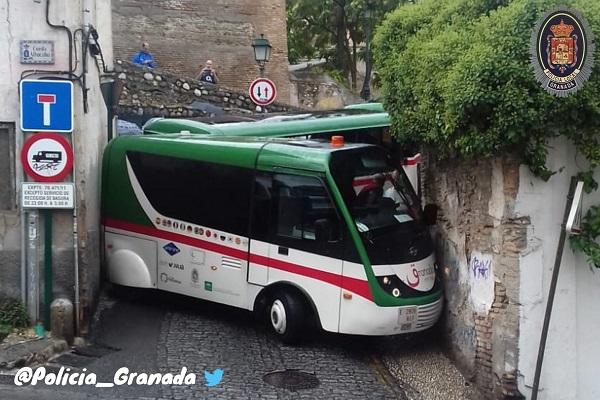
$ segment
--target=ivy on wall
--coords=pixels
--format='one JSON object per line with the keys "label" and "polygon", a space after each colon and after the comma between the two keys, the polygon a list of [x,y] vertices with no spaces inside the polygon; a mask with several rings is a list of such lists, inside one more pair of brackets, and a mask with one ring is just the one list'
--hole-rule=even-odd
{"label": "ivy on wall", "polygon": [[[376,32],[374,44],[374,58],[384,92],[385,107],[391,115],[393,130],[400,142],[417,143],[433,147],[441,158],[471,159],[509,153],[520,157],[538,177],[547,180],[556,172],[548,168],[546,162],[548,140],[559,135],[565,135],[589,161],[590,169],[582,172],[582,177],[587,177],[587,190],[594,189],[593,172],[600,162],[600,45],[596,46],[595,65],[590,78],[579,91],[567,97],[559,98],[547,93],[536,80],[529,61],[531,33],[538,20],[548,11],[559,6],[566,6],[579,11],[589,23],[598,42],[600,38],[600,1],[582,0],[422,0],[399,8],[390,14]],[[595,240],[600,234],[600,207],[591,207],[582,222],[583,234],[571,240],[572,247],[584,252],[592,264],[600,267],[600,247]]]}

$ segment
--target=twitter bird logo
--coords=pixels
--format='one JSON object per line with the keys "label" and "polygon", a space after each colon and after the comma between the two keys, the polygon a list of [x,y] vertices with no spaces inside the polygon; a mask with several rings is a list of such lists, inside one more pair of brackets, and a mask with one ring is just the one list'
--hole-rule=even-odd
{"label": "twitter bird logo", "polygon": [[224,371],[221,369],[215,369],[212,373],[205,369],[204,376],[206,380],[206,386],[208,387],[212,387],[217,385],[221,382],[223,375]]}

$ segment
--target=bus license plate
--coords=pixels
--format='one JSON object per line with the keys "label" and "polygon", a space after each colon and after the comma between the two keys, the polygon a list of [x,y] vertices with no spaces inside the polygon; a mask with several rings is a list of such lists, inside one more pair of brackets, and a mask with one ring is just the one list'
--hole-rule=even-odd
{"label": "bus license plate", "polygon": [[416,325],[418,317],[418,309],[416,305],[411,307],[404,307],[399,309],[398,319],[398,323],[400,327],[400,330],[405,331],[409,331],[414,329]]}

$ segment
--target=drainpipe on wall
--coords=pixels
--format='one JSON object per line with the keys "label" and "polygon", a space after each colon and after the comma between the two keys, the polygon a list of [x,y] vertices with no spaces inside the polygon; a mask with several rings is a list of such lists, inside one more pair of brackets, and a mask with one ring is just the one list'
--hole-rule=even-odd
{"label": "drainpipe on wall", "polygon": [[[77,207],[77,168],[77,158],[75,155],[73,165],[73,178],[75,189],[75,201],[73,211],[73,240],[74,262],[74,275],[75,291],[74,295],[75,321],[75,335],[80,337],[81,331],[81,312],[80,297],[79,262]],[[92,19],[92,11],[94,8],[94,0],[82,0],[82,7],[83,37],[88,37]],[[89,54],[88,50],[82,48],[82,66],[83,68],[82,73],[83,83],[87,74],[87,58]],[[72,146],[76,150],[76,135],[72,134]],[[84,85],[83,90],[84,99],[87,96],[86,91],[88,86]],[[82,46],[87,46],[88,42],[84,39]],[[84,104],[85,111],[87,113],[87,105]]]}
{"label": "drainpipe on wall", "polygon": [[[75,312],[75,335],[80,337],[80,296],[79,277],[78,254],[78,236],[77,213],[77,202],[76,189],[74,192],[75,200],[74,198],[73,219],[73,236],[74,258],[74,279],[75,283],[74,294],[75,302],[74,300]],[[75,169],[74,171],[74,177],[75,175]]]}

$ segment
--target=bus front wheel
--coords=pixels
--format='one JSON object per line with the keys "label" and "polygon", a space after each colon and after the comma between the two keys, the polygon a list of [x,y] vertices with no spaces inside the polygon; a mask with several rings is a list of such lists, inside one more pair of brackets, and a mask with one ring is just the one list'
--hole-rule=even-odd
{"label": "bus front wheel", "polygon": [[283,342],[289,344],[296,343],[300,340],[307,316],[306,309],[303,299],[297,294],[286,291],[277,291],[272,297],[268,308],[269,316],[269,321],[272,329],[276,336]]}

